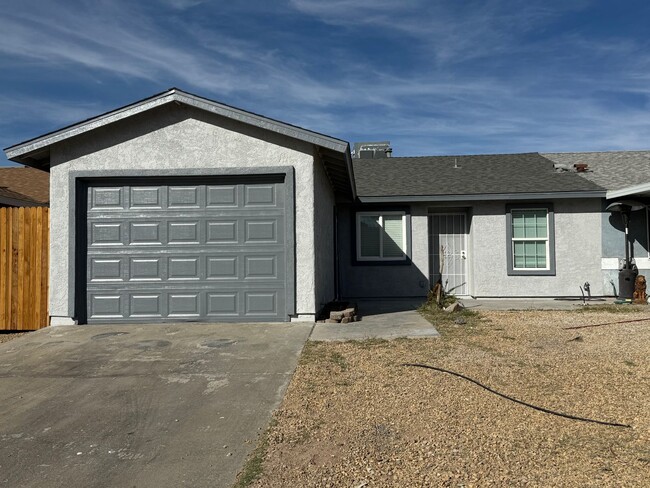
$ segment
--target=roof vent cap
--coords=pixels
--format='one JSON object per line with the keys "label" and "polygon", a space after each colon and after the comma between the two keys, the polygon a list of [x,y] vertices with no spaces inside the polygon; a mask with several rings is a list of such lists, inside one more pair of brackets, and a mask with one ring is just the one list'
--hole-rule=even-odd
{"label": "roof vent cap", "polygon": [[392,154],[392,149],[390,146],[390,141],[383,141],[379,142],[367,142],[355,143],[353,149],[352,154],[353,158],[378,159],[389,158]]}

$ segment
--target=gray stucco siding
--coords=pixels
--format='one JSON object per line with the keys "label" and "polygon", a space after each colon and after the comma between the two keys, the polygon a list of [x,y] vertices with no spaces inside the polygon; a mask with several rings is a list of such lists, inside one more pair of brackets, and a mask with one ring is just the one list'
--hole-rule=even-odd
{"label": "gray stucco siding", "polygon": [[71,306],[68,270],[73,265],[68,238],[74,218],[70,213],[70,172],[107,172],[123,170],[153,172],[167,170],[175,170],[191,176],[194,170],[229,168],[294,167],[295,177],[296,312],[297,317],[312,318],[316,311],[314,244],[314,169],[313,147],[309,144],[195,109],[173,105],[160,107],[117,123],[54,145],[51,150],[51,224],[50,309],[50,316],[65,318],[74,316]]}
{"label": "gray stucco siding", "polygon": [[334,216],[335,196],[321,160],[316,160],[314,166],[314,250],[315,272],[315,306],[317,312],[326,304],[335,298],[335,281],[334,228]]}
{"label": "gray stucco siding", "polygon": [[[356,211],[362,209],[347,205],[341,205],[339,212],[339,226],[338,239],[341,295],[346,298],[380,298],[403,297],[425,297],[429,289],[428,266],[428,244],[427,227],[428,214],[426,205],[412,205],[408,208],[411,224],[411,251],[410,260],[405,264],[363,264],[355,262],[355,234],[354,230]],[[387,207],[376,206],[370,207],[379,210],[387,210]]]}
{"label": "gray stucco siding", "polygon": [[506,205],[501,202],[487,202],[480,205],[474,205],[470,235],[470,252],[468,256],[471,269],[470,280],[470,294],[479,297],[538,297],[573,296],[580,295],[579,286],[589,281],[593,295],[600,295],[604,293],[601,276],[601,199],[587,199],[583,200],[551,200],[555,213],[555,276],[507,276],[507,254],[511,250],[506,238]]}

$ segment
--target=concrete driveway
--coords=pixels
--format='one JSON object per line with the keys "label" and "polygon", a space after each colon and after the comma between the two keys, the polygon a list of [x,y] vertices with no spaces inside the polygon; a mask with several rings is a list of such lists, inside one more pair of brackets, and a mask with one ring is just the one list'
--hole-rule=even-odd
{"label": "concrete driveway", "polygon": [[45,329],[0,345],[0,486],[15,487],[216,487],[230,487],[248,454],[255,446],[256,436],[267,426],[271,413],[281,400],[303,345],[311,330],[311,324],[196,324],[62,327]]}

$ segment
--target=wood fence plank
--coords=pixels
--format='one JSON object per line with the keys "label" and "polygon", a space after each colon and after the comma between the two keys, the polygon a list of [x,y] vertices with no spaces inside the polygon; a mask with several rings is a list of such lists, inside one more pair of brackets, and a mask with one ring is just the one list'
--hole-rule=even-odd
{"label": "wood fence plank", "polygon": [[41,303],[40,296],[41,290],[40,283],[42,279],[41,256],[41,247],[40,242],[42,231],[42,212],[36,212],[33,217],[35,222],[33,236],[34,236],[33,253],[34,251],[33,258],[34,273],[33,288],[34,312],[33,314],[34,326],[38,328],[42,328]]}
{"label": "wood fence plank", "polygon": [[50,246],[50,208],[43,208],[43,215],[42,238],[41,243],[42,249],[41,264],[43,268],[43,277],[41,281],[41,309],[44,316],[43,324],[40,326],[44,327],[49,325],[49,286],[50,256],[49,252]]}
{"label": "wood fence plank", "polygon": [[30,330],[46,327],[49,323],[48,305],[49,245],[49,207],[33,207],[31,208],[0,208],[0,330]]}
{"label": "wood fence plank", "polygon": [[0,208],[0,329],[4,329],[7,325],[9,317],[7,310],[7,301],[5,297],[5,293],[7,280],[7,251],[6,247],[7,237],[7,224],[6,220],[7,216],[7,208]]}

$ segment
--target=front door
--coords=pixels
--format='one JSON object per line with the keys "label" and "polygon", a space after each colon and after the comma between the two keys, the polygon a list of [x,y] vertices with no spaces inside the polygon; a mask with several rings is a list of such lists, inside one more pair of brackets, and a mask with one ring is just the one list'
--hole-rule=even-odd
{"label": "front door", "polygon": [[430,282],[432,287],[440,279],[446,292],[461,296],[469,294],[467,275],[467,216],[464,212],[457,213],[437,213],[429,215],[429,242]]}

